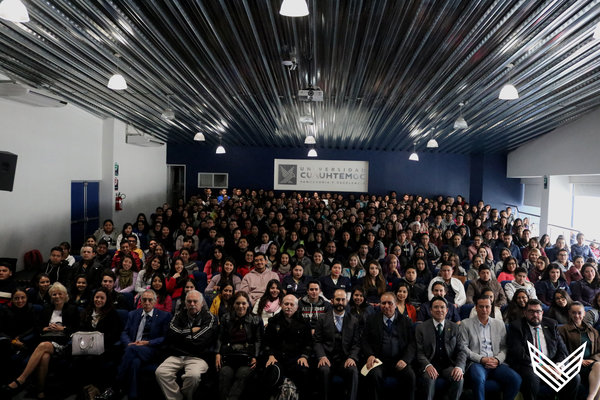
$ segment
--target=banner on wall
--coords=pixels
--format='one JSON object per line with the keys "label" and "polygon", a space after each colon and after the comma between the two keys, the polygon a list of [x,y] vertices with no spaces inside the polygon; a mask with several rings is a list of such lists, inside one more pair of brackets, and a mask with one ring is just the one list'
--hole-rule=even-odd
{"label": "banner on wall", "polygon": [[368,177],[369,161],[354,161],[336,160],[274,159],[274,190],[281,190],[342,191],[343,192],[368,192]]}

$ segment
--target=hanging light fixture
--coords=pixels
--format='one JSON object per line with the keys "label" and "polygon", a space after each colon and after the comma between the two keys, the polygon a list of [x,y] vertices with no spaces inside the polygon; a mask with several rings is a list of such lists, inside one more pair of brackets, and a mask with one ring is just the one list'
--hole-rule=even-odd
{"label": "hanging light fixture", "polygon": [[459,103],[459,116],[456,120],[454,124],[454,129],[468,129],[469,126],[463,116],[463,111],[462,111],[465,104],[463,102]]}
{"label": "hanging light fixture", "polygon": [[116,90],[123,90],[127,89],[127,84],[125,78],[120,74],[118,70],[119,70],[120,54],[116,53],[114,55],[117,59],[117,72],[113,75],[111,77],[108,82],[107,86],[109,89]]}
{"label": "hanging light fixture", "polygon": [[600,21],[596,26],[595,30],[594,31],[593,38],[596,40],[600,39]]}
{"label": "hanging light fixture", "polygon": [[280,12],[281,15],[291,17],[300,17],[309,15],[308,7],[305,0],[283,0],[281,5]]}
{"label": "hanging light fixture", "polygon": [[[432,137],[427,143],[427,148],[438,148],[439,146],[437,140]],[[418,156],[417,154],[417,159],[416,161],[418,161]],[[414,153],[415,154],[416,156],[416,153]]]}
{"label": "hanging light fixture", "polygon": [[171,95],[167,95],[167,108],[163,111],[160,118],[166,121],[171,121],[175,119],[175,113],[173,109],[171,108],[170,101]]}
{"label": "hanging light fixture", "polygon": [[127,89],[127,84],[125,79],[122,75],[117,73],[112,76],[111,77],[108,82],[107,87],[113,90],[123,90]]}
{"label": "hanging light fixture", "polygon": [[308,152],[307,156],[313,158],[318,156],[317,151],[313,148],[311,148]]}
{"label": "hanging light fixture", "polygon": [[416,152],[416,143],[414,143],[413,148],[413,152],[410,154],[409,159],[411,161],[419,161],[419,157],[417,153]]}
{"label": "hanging light fixture", "polygon": [[434,133],[437,128],[437,126],[434,126],[429,135],[430,138],[426,145],[427,148],[431,149],[438,148],[439,146],[437,140],[433,137]]}
{"label": "hanging light fixture", "polygon": [[194,137],[194,140],[197,141],[203,142],[205,141],[205,137],[203,133],[201,132],[197,132]]}
{"label": "hanging light fixture", "polygon": [[511,64],[508,64],[507,67],[509,71],[508,74],[508,82],[502,88],[499,95],[499,99],[504,100],[515,100],[519,98],[518,90],[516,88],[512,83],[512,75],[511,71],[515,65]]}
{"label": "hanging light fixture", "polygon": [[312,144],[316,144],[316,140],[314,136],[311,134],[309,134],[305,139],[304,144],[310,145]]}
{"label": "hanging light fixture", "polygon": [[216,149],[215,153],[218,154],[225,154],[226,152],[225,148],[222,146],[221,139],[221,135],[219,135],[219,145]]}
{"label": "hanging light fixture", "polygon": [[8,21],[22,23],[29,22],[30,18],[26,7],[21,0],[4,0],[0,2],[0,18]]}

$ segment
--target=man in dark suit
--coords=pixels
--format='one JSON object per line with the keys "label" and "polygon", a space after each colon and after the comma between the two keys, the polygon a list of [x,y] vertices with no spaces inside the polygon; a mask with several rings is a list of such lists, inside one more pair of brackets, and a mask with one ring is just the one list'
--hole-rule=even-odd
{"label": "man in dark suit", "polygon": [[[415,384],[415,374],[410,365],[414,359],[415,351],[414,337],[411,330],[411,321],[397,311],[395,295],[388,292],[381,295],[380,304],[381,311],[374,313],[368,318],[363,331],[362,340],[362,350],[367,359],[366,367],[370,370],[367,376],[369,382],[368,389],[372,398],[376,400],[384,397],[382,392],[384,376],[395,376],[400,382],[400,387],[406,390],[407,397],[411,400],[414,398]],[[382,361],[382,366],[372,368],[376,360]]]}
{"label": "man in dark suit", "polygon": [[314,338],[314,349],[318,360],[319,376],[321,380],[322,398],[327,400],[329,391],[329,379],[332,371],[339,373],[344,377],[344,386],[349,388],[348,399],[355,400],[357,396],[358,382],[358,372],[357,365],[360,349],[360,336],[358,320],[346,310],[347,301],[345,289],[336,289],[332,298],[333,309],[328,311],[317,320]]}
{"label": "man in dark suit", "polygon": [[417,326],[416,331],[416,357],[425,384],[425,390],[427,400],[432,400],[435,394],[436,380],[443,379],[450,383],[447,393],[450,400],[454,399],[458,400],[462,392],[464,380],[463,378],[467,356],[465,344],[461,339],[458,325],[446,319],[448,308],[447,300],[437,295],[431,301],[431,312],[432,318]]}
{"label": "man in dark suit", "polygon": [[[515,321],[509,326],[507,339],[508,355],[508,364],[522,377],[521,392],[525,400],[532,400],[538,398],[541,384],[545,385],[534,372],[531,363],[527,342],[531,343],[555,363],[562,361],[569,355],[557,328],[557,322],[551,319],[543,317],[542,303],[538,300],[532,299],[527,303],[525,318]],[[575,399],[580,379],[578,374],[564,386],[558,393],[559,399]]]}
{"label": "man in dark suit", "polygon": [[156,293],[150,288],[142,293],[141,298],[142,308],[130,312],[125,328],[121,335],[121,341],[125,348],[124,355],[118,368],[117,381],[119,389],[127,390],[128,399],[137,399],[137,376],[142,363],[152,362],[157,350],[163,342],[167,333],[172,314],[154,308],[157,300]]}

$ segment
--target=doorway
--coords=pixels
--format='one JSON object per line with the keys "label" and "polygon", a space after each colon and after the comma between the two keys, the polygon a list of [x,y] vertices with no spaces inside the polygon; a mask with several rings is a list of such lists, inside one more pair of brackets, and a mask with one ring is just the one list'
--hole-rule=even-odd
{"label": "doorway", "polygon": [[186,201],[186,165],[172,164],[167,164],[168,171],[167,192],[167,200],[171,206],[175,207],[177,203],[178,199],[182,198]]}
{"label": "doorway", "polygon": [[71,184],[71,247],[74,254],[79,254],[79,249],[83,244],[86,237],[93,234],[99,228],[99,182],[78,181],[80,182],[73,181]]}

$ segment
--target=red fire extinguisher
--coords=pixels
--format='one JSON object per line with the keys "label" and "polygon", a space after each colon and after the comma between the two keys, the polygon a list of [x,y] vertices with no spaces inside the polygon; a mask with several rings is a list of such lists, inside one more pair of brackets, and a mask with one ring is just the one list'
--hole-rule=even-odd
{"label": "red fire extinguisher", "polygon": [[126,195],[119,192],[116,193],[115,202],[115,210],[118,211],[123,210],[122,203],[125,198],[126,198]]}

